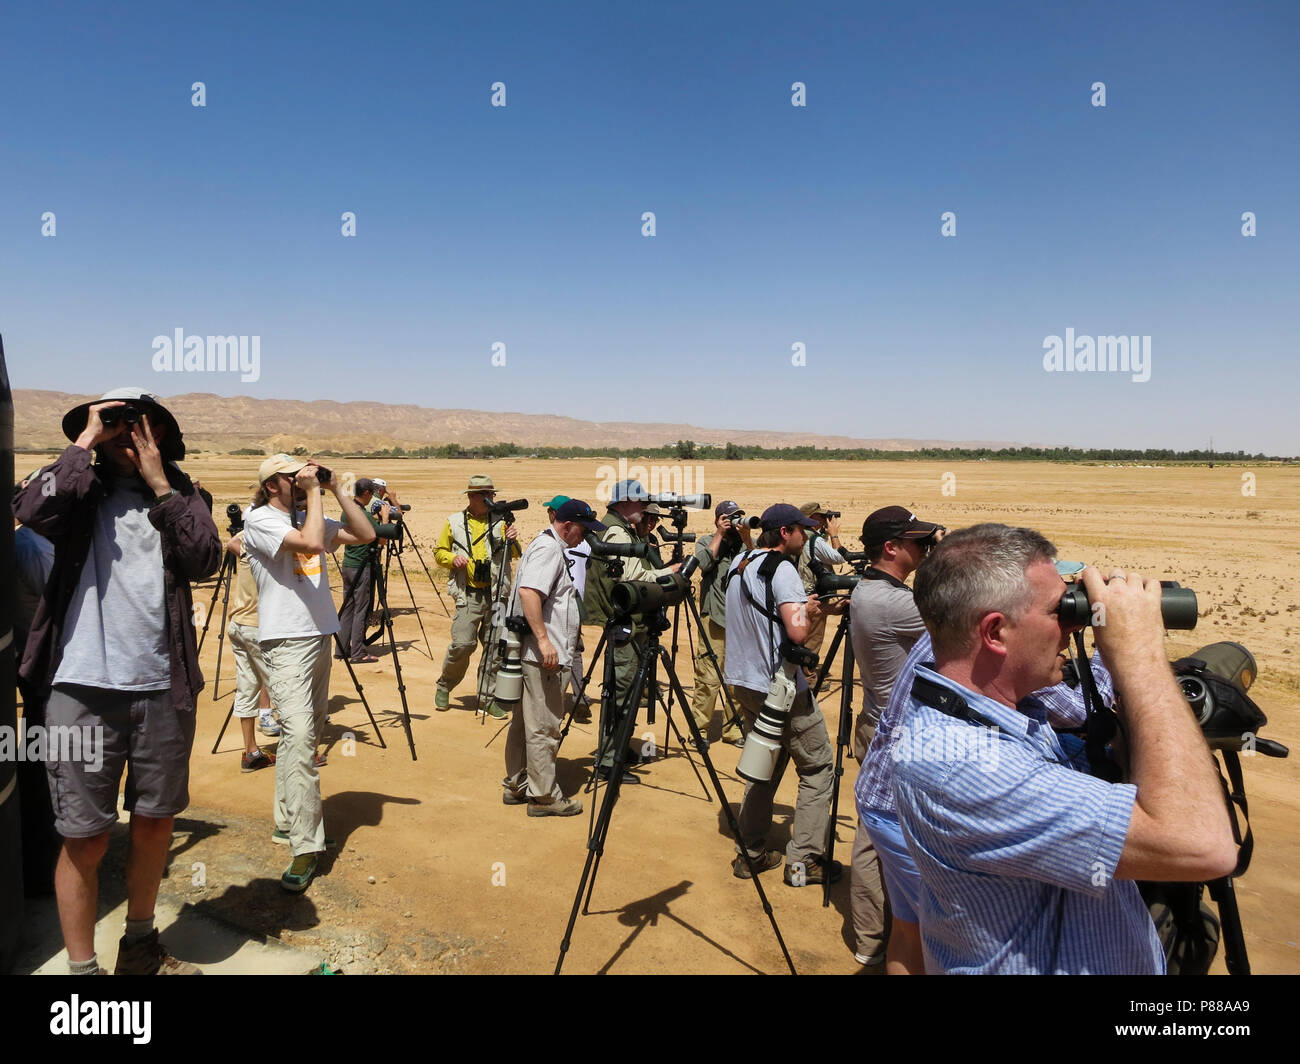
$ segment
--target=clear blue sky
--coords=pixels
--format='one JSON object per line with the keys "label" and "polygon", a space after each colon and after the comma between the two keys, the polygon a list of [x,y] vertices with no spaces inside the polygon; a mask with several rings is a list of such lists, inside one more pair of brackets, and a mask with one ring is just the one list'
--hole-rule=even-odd
{"label": "clear blue sky", "polygon": [[[0,15],[0,318],[13,386],[93,392],[132,382],[160,391],[344,399],[775,430],[1118,446],[1179,446],[1299,454],[1300,6],[1285,3],[1197,4],[493,3],[6,4]],[[1151,336],[1151,379],[1043,371],[1043,339],[1066,332]],[[153,372],[153,337],[175,331],[261,337],[261,377]],[[358,236],[340,236],[340,214],[356,211]],[[940,236],[940,214],[956,211],[957,236]],[[1256,212],[1258,236],[1242,237],[1242,211]],[[807,84],[807,107],[791,107],[792,82]],[[192,82],[206,82],[206,108],[191,107]],[[490,106],[492,82],[505,82],[507,107]],[[1091,107],[1092,82],[1106,83],[1107,107]],[[657,236],[641,236],[642,211],[656,212]],[[42,212],[56,212],[57,236],[41,236]],[[807,366],[791,366],[792,343],[806,343]],[[506,343],[506,366],[490,365],[494,341]]]}

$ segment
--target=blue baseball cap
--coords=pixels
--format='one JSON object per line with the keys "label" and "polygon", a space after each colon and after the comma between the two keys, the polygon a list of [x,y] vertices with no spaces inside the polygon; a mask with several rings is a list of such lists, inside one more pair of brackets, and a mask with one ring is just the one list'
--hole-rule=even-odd
{"label": "blue baseball cap", "polygon": [[585,501],[578,499],[568,499],[555,510],[555,521],[560,522],[576,522],[589,531],[596,532],[603,532],[607,526],[599,521],[594,511]]}
{"label": "blue baseball cap", "polygon": [[801,526],[807,528],[817,528],[817,523],[803,513],[799,508],[789,504],[776,504],[767,508],[761,516],[761,526],[764,531],[768,531],[786,527]]}
{"label": "blue baseball cap", "polygon": [[618,482],[614,487],[610,499],[611,504],[628,501],[643,501],[648,494],[638,480],[630,479]]}

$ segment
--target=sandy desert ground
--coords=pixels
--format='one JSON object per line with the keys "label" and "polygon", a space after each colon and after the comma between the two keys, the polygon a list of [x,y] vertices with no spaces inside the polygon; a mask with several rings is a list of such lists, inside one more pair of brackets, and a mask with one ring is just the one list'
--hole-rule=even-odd
{"label": "sandy desert ground", "polygon": [[[286,897],[276,883],[288,855],[270,841],[271,772],[239,773],[236,729],[227,732],[216,756],[209,753],[231,700],[234,668],[226,647],[215,703],[216,620],[202,653],[209,684],[201,703],[192,774],[192,808],[184,819],[166,890],[258,933],[319,947],[348,972],[549,972],[553,967],[585,855],[588,817],[536,820],[500,802],[504,723],[476,718],[468,677],[445,714],[433,709],[433,691],[450,624],[416,557],[402,556],[433,652],[431,660],[395,568],[391,596],[418,760],[412,762],[397,715],[400,705],[391,658],[357,670],[388,746],[381,750],[345,668],[335,663],[328,765],[322,771],[327,830],[340,844],[305,897]],[[1061,556],[1176,578],[1199,592],[1203,617],[1197,630],[1169,636],[1171,658],[1219,639],[1243,641],[1259,659],[1260,675],[1253,693],[1271,720],[1264,734],[1294,748],[1300,741],[1300,575],[1300,470],[1294,467],[1116,468],[1007,463],[812,463],[732,462],[690,468],[691,489],[734,499],[752,513],[775,501],[818,500],[843,511],[846,542],[854,548],[866,513],[895,502],[953,528],[985,519],[1036,526],[1057,544]],[[670,755],[648,768],[644,786],[624,789],[588,915],[578,920],[566,972],[782,972],[782,959],[751,885],[732,878],[726,825],[674,741]],[[1256,838],[1255,863],[1236,887],[1247,944],[1255,972],[1300,972],[1300,798],[1296,761],[1255,757],[1244,762]],[[491,472],[504,498],[528,497],[535,505],[518,516],[525,542],[543,526],[539,502],[558,492],[592,500],[619,472],[590,460],[336,462],[340,470],[386,478],[413,507],[408,524],[431,569],[433,541],[472,472]],[[820,889],[790,890],[776,873],[764,878],[777,919],[800,973],[858,972],[847,935],[848,881],[834,887],[831,908],[822,908]],[[256,458],[203,456],[186,464],[216,496],[219,524],[227,502],[248,500]],[[576,725],[561,751],[561,783],[570,792],[583,786],[596,742],[595,727]],[[846,859],[853,832],[852,786],[858,765],[845,761],[836,854]],[[729,801],[741,799],[734,748],[713,747]],[[784,845],[795,788],[793,771],[782,785],[773,845]],[[840,711],[838,686],[821,699],[832,737]],[[712,513],[693,511],[689,530],[709,531]],[[206,865],[206,885],[192,885],[192,861]],[[209,603],[210,586],[196,590],[195,602]],[[653,731],[663,746],[663,715]]]}

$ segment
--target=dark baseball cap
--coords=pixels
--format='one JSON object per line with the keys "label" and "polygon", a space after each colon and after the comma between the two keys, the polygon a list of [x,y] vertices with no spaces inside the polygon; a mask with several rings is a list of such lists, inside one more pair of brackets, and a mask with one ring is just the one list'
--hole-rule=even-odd
{"label": "dark baseball cap", "polygon": [[890,506],[879,509],[868,516],[864,523],[862,533],[862,541],[865,548],[869,549],[894,539],[924,539],[931,535],[941,526],[937,524],[921,521],[911,512],[902,506]]}
{"label": "dark baseball cap", "polygon": [[744,515],[745,511],[739,507],[737,503],[731,500],[724,500],[715,507],[715,517]]}
{"label": "dark baseball cap", "polygon": [[602,532],[608,527],[599,521],[594,511],[585,501],[578,499],[569,499],[555,510],[555,520],[559,522],[576,522],[591,532]]}
{"label": "dark baseball cap", "polygon": [[764,531],[768,531],[786,527],[801,526],[807,528],[817,528],[817,523],[802,513],[800,509],[790,504],[775,504],[766,509],[761,516],[761,526]]}

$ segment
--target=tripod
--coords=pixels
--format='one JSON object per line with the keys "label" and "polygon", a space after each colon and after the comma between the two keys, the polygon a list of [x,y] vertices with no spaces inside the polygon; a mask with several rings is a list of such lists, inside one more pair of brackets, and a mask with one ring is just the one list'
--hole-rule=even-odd
{"label": "tripod", "polygon": [[446,616],[450,618],[451,614],[441,593],[421,554],[417,543],[412,533],[403,526],[405,533],[405,543],[412,548],[443,609]]}
{"label": "tripod", "polygon": [[[506,573],[513,550],[513,541],[503,538],[503,557],[498,569],[491,600],[491,614],[488,640],[481,653],[477,678],[476,701],[476,712],[481,724],[486,724],[487,715],[487,701],[485,697],[487,682],[493,674],[495,655],[498,643],[498,633],[504,621],[505,605],[502,600],[502,592]],[[489,528],[489,558],[493,552],[491,548],[490,535],[493,519],[499,515],[507,528],[514,524],[515,518],[512,511],[495,511],[490,509],[488,514]],[[472,557],[469,564],[474,565]]]}
{"label": "tripod", "polygon": [[[634,731],[640,699],[653,678],[656,663],[661,660],[669,684],[685,705],[685,698],[668,652],[660,643],[660,635],[670,627],[665,608],[661,606],[654,615],[646,617],[646,641],[640,649],[636,675],[623,710],[623,716],[612,739],[614,743],[614,762],[609,775],[609,784],[589,835],[585,861],[553,974],[560,975],[579,912],[587,914],[599,866],[609,834],[614,809],[620,793],[628,744]],[[721,784],[693,718],[687,713],[687,721],[702,756],[732,834],[745,860],[761,905],[770,923],[791,974],[797,974],[754,863],[743,844],[737,819],[723,792]],[[626,617],[612,618],[602,640],[615,625],[630,631]],[[606,675],[612,675],[612,655],[607,654]]]}
{"label": "tripod", "polygon": [[381,612],[379,625],[375,632],[364,640],[368,646],[383,636],[386,625],[389,630],[391,639],[391,619],[386,600],[386,591],[392,560],[396,559],[424,640],[428,657],[432,661],[433,657],[427,634],[423,626],[421,614],[413,593],[401,556],[403,549],[403,526],[399,521],[398,525],[399,533],[397,539],[388,539],[384,545],[385,559],[382,571],[382,581],[378,576],[378,565],[371,569],[377,575],[372,582],[372,589],[384,589],[380,594]]}
{"label": "tripod", "polygon": [[[841,782],[844,772],[843,762],[846,748],[852,748],[852,694],[855,659],[851,638],[846,638],[850,623],[850,611],[847,606],[841,617],[829,651],[819,670],[812,694],[816,697],[839,647],[844,645],[844,653],[841,676],[840,711],[836,740],[836,756],[834,770],[834,781],[824,849],[828,866],[832,858],[837,835],[837,821]],[[830,877],[826,875],[823,885],[823,908],[830,906]]]}
{"label": "tripod", "polygon": [[[220,670],[227,614],[229,591],[236,570],[237,560],[233,553],[225,550],[217,575],[212,599],[206,612],[204,624],[197,646],[196,655],[201,652],[214,610],[218,593],[222,593],[222,613],[218,636],[219,644],[213,687],[213,701],[217,699],[217,691],[219,686]],[[232,536],[240,530],[231,526],[229,531]]]}

